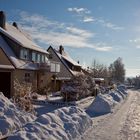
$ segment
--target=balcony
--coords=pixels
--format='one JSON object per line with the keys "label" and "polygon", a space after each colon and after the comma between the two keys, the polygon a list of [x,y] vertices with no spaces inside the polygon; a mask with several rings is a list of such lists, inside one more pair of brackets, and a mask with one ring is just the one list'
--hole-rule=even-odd
{"label": "balcony", "polygon": [[37,66],[38,64],[38,69],[42,71],[45,71],[55,73],[59,73],[60,71],[60,63],[58,62],[53,61],[49,61],[45,63],[38,63]]}
{"label": "balcony", "polygon": [[38,64],[38,69],[42,71],[48,71],[49,73],[50,69],[50,62],[45,62],[47,63],[38,63],[37,66]]}

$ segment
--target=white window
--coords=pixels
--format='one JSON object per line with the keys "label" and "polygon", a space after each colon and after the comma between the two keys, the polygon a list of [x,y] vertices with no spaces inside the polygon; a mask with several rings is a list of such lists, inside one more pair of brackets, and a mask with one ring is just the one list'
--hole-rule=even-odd
{"label": "white window", "polygon": [[45,62],[48,62],[48,59],[46,55],[45,58]]}
{"label": "white window", "polygon": [[51,63],[51,72],[55,72],[55,64],[53,63]]}
{"label": "white window", "polygon": [[45,63],[45,55],[41,55],[41,62],[44,63]]}
{"label": "white window", "polygon": [[51,65],[51,72],[60,72],[60,64],[55,63],[51,63],[50,67]]}
{"label": "white window", "polygon": [[60,72],[60,64],[56,64],[56,72]]}
{"label": "white window", "polygon": [[20,58],[23,59],[28,60],[29,58],[29,50],[23,48],[23,49],[20,50]]}
{"label": "white window", "polygon": [[32,61],[34,61],[35,63],[36,59],[36,53],[34,52],[32,52]]}
{"label": "white window", "polygon": [[37,54],[37,62],[40,63],[41,61],[41,55],[39,54]]}

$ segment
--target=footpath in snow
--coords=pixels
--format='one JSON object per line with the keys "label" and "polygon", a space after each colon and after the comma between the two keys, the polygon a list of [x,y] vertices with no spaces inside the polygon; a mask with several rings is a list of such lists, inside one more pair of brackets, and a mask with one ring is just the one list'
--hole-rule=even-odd
{"label": "footpath in snow", "polygon": [[116,107],[113,111],[114,112],[110,113],[96,117],[95,116],[92,118],[93,122],[93,127],[87,132],[82,136],[81,140],[94,140],[92,139],[99,140],[140,140],[140,92],[136,91],[133,91],[129,90],[128,93],[127,99]]}

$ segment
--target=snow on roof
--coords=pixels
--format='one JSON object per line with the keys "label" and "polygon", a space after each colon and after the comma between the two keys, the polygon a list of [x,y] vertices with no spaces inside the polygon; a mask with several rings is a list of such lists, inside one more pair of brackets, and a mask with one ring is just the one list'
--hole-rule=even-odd
{"label": "snow on roof", "polygon": [[7,56],[15,67],[19,69],[27,69],[34,70],[38,69],[37,64],[35,64],[31,62],[26,62],[22,60],[17,59],[17,58],[7,43],[3,38],[4,37],[0,36],[0,46],[4,52],[5,52]]}
{"label": "snow on roof", "polygon": [[36,44],[33,42],[29,36],[28,34],[23,31],[19,29],[17,29],[17,28],[13,26],[8,24],[7,22],[6,24],[6,30],[0,27],[0,32],[1,32],[5,35],[19,44],[24,47],[30,49],[38,51],[44,53],[48,54],[48,53],[45,49],[41,48]]}
{"label": "snow on roof", "polygon": [[92,78],[96,81],[104,81],[104,78]]}
{"label": "snow on roof", "polygon": [[64,50],[62,54],[60,54],[60,52],[58,50],[54,49],[56,53],[57,53],[60,58],[66,60],[75,66],[80,66],[81,68],[81,65],[79,64],[71,58],[68,54],[68,52],[67,54]]}
{"label": "snow on roof", "polygon": [[14,66],[10,65],[1,65],[0,63],[0,69],[15,69]]}

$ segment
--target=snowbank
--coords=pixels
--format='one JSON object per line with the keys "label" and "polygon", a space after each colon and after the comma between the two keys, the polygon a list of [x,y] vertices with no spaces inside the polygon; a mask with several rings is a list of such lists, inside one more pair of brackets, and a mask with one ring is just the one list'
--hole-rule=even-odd
{"label": "snowbank", "polygon": [[116,87],[118,88],[117,89],[124,94],[127,94],[127,89],[125,85],[120,85]]}
{"label": "snowbank", "polygon": [[30,121],[33,121],[35,118],[36,117],[28,113],[20,111],[21,110],[18,110],[14,104],[0,92],[0,139],[10,134],[21,127],[25,124]]}
{"label": "snowbank", "polygon": [[28,140],[32,139],[36,139],[55,140],[72,140],[79,136],[85,131],[92,125],[92,121],[88,115],[82,110],[77,107],[73,106],[74,107],[64,107],[60,109],[53,111],[53,112],[42,115],[35,120],[34,122],[26,124],[22,129],[9,137],[8,140],[19,140],[24,139]]}
{"label": "snowbank", "polygon": [[87,108],[86,112],[91,116],[96,115],[100,115],[104,114],[109,113],[111,112],[113,107],[114,107],[116,103],[117,102],[113,100],[112,96],[108,95],[110,94],[106,94],[102,95],[104,94],[99,94],[95,99],[91,105]]}
{"label": "snowbank", "polygon": [[108,91],[110,92],[106,94],[99,94],[92,103],[87,109],[86,111],[90,116],[94,116],[101,115],[112,112],[114,107],[119,103],[126,97],[127,93],[126,88],[123,86],[118,86],[117,90]]}
{"label": "snowbank", "polygon": [[123,99],[123,98],[122,94],[116,91],[112,91],[108,94],[111,96],[112,96],[113,100],[117,102],[121,102]]}

